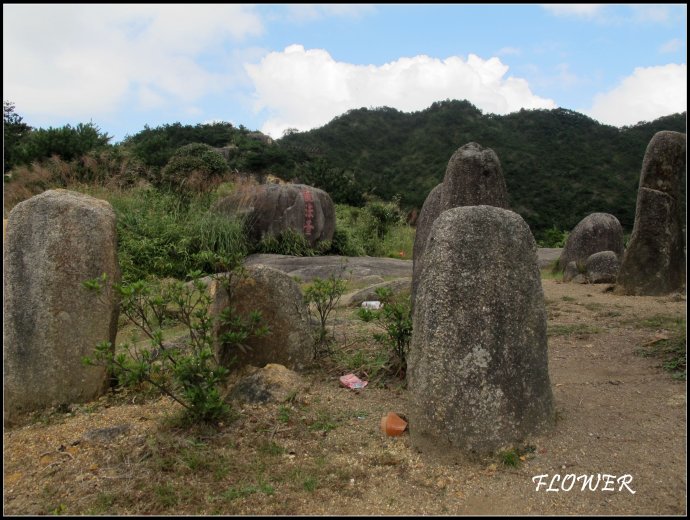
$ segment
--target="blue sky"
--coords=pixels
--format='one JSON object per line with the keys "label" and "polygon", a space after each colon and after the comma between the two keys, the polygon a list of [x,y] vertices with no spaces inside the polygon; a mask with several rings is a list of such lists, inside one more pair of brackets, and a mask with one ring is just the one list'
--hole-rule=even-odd
{"label": "blue sky", "polygon": [[580,111],[604,123],[620,127],[686,110],[687,86],[687,8],[685,4],[526,4],[522,5],[422,4],[195,4],[67,4],[49,5],[3,4],[3,99],[15,102],[17,112],[30,125],[43,128],[92,121],[118,141],[149,126],[178,122],[188,125],[222,120],[280,137],[286,128],[305,130],[321,126],[352,108],[390,106],[405,111],[421,110],[442,99],[467,99],[486,113],[506,114],[523,108],[565,108]]}

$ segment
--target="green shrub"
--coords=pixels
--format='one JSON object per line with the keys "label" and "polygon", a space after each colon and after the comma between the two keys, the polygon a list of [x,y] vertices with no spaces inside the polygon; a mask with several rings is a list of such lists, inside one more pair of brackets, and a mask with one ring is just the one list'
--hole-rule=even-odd
{"label": "green shrub", "polygon": [[[190,273],[191,285],[177,280],[164,282],[142,281],[112,285],[120,299],[120,310],[127,319],[149,338],[151,346],[145,347],[124,343],[115,348],[110,342],[105,341],[96,346],[94,356],[83,358],[86,365],[103,365],[121,386],[149,384],[178,402],[184,409],[183,419],[189,423],[203,422],[216,423],[229,415],[230,407],[221,397],[220,388],[227,378],[229,370],[221,365],[215,355],[212,336],[213,320],[208,311],[211,300],[205,283],[200,279],[201,272]],[[257,313],[252,313],[247,317],[237,316],[232,309],[226,309],[218,318],[226,332],[219,338],[225,350],[240,348],[248,337],[267,335],[268,330]],[[163,323],[183,324],[189,334],[186,340],[175,342],[164,341]],[[99,279],[84,282],[86,288],[100,293],[108,281],[104,275]],[[216,277],[230,290],[232,274]],[[241,272],[236,264],[232,272],[236,275]]]}
{"label": "green shrub", "polygon": [[564,231],[559,230],[555,225],[541,232],[538,240],[537,241],[538,246],[544,248],[560,248],[564,247],[570,231],[562,230]]}
{"label": "green shrub", "polygon": [[183,278],[189,271],[200,270],[207,275],[225,270],[223,258],[245,257],[249,249],[241,220],[227,217],[208,211],[213,199],[212,195],[199,195],[187,200],[181,199],[177,194],[150,188],[131,190],[125,193],[114,193],[108,197],[117,215],[118,253],[123,280],[131,282],[149,276]]}
{"label": "green shrub", "polygon": [[327,332],[326,324],[328,317],[337,305],[346,288],[346,283],[340,275],[331,274],[328,279],[315,278],[311,284],[304,291],[304,301],[308,306],[310,313],[316,313],[319,320],[319,326],[316,344],[317,354],[317,358],[320,353],[320,349],[326,344]]}
{"label": "green shrub", "polygon": [[394,296],[389,288],[377,288],[376,293],[383,305],[377,310],[362,308],[358,309],[358,317],[366,322],[375,322],[384,333],[374,333],[374,339],[388,349],[390,354],[390,370],[400,378],[404,378],[407,368],[407,355],[412,333],[411,303],[409,294]]}
{"label": "green shrub", "polygon": [[181,193],[193,193],[208,192],[222,181],[223,175],[229,171],[229,166],[223,157],[210,146],[202,143],[191,143],[178,149],[161,171],[161,184]]}
{"label": "green shrub", "polygon": [[321,255],[328,251],[333,247],[331,241],[322,241],[316,244],[316,247],[312,247],[306,237],[301,233],[290,228],[286,228],[277,235],[265,235],[257,245],[255,249],[256,253],[287,255],[305,257]]}

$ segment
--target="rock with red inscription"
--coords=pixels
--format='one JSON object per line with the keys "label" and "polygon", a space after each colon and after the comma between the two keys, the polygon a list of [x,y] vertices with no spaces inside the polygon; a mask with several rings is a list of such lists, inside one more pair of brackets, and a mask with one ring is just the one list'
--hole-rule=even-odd
{"label": "rock with red inscription", "polygon": [[256,243],[269,236],[276,237],[289,230],[303,235],[312,248],[319,242],[332,240],[335,227],[335,209],[331,197],[324,191],[304,184],[265,184],[236,192],[220,200],[213,208],[217,211],[231,215],[241,215],[245,217],[250,240]]}

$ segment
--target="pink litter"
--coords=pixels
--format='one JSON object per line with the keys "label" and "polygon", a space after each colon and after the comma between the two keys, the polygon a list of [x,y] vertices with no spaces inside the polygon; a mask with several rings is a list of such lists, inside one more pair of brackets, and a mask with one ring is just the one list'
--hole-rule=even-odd
{"label": "pink litter", "polygon": [[341,384],[346,387],[352,389],[360,389],[365,387],[369,383],[366,381],[361,381],[358,377],[351,373],[339,378]]}

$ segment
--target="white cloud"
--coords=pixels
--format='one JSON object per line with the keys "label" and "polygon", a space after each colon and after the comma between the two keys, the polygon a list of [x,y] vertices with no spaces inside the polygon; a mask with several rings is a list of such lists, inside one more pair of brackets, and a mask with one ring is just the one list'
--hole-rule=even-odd
{"label": "white cloud", "polygon": [[456,56],[441,60],[422,55],[409,58],[405,57],[380,66],[363,66],[335,61],[326,50],[316,49],[305,50],[302,45],[291,45],[282,52],[270,52],[259,63],[245,66],[255,85],[255,111],[267,110],[269,117],[261,131],[275,137],[280,137],[286,128],[305,130],[324,125],[334,117],[354,108],[387,106],[406,111],[420,110],[441,99],[467,99],[485,112],[504,114],[524,108],[555,108],[555,101],[535,96],[524,79],[505,76],[509,69],[496,57],[485,60],[471,53],[466,61]]}
{"label": "white cloud", "polygon": [[14,101],[24,115],[43,113],[55,116],[88,117],[116,111],[129,93],[135,93],[141,106],[151,108],[168,103],[190,103],[209,92],[217,91],[231,80],[228,74],[211,73],[196,62],[202,53],[227,41],[237,42],[263,31],[261,20],[250,6],[217,4],[181,5],[87,5],[3,5],[3,68],[4,98]]}
{"label": "white cloud", "polygon": [[683,40],[676,38],[673,39],[666,42],[659,48],[659,52],[664,53],[673,53],[679,51],[683,49],[684,44]]}
{"label": "white cloud", "polygon": [[542,7],[554,15],[559,16],[571,16],[585,18],[592,18],[598,15],[602,12],[604,6],[601,4],[542,4]]}
{"label": "white cloud", "polygon": [[513,47],[507,46],[509,47],[504,47],[498,50],[496,54],[500,56],[507,55],[518,55],[522,54],[522,53],[521,49]]}
{"label": "white cloud", "polygon": [[635,68],[633,74],[623,79],[618,86],[607,92],[596,95],[591,109],[581,111],[602,122],[616,126],[632,125],[642,121],[650,121],[659,117],[687,110],[687,69],[686,64],[669,64],[661,66]]}
{"label": "white cloud", "polygon": [[375,11],[375,7],[370,4],[315,4],[291,4],[286,6],[288,20],[299,22],[308,22],[317,20],[328,17],[342,17],[357,18],[371,13]]}

